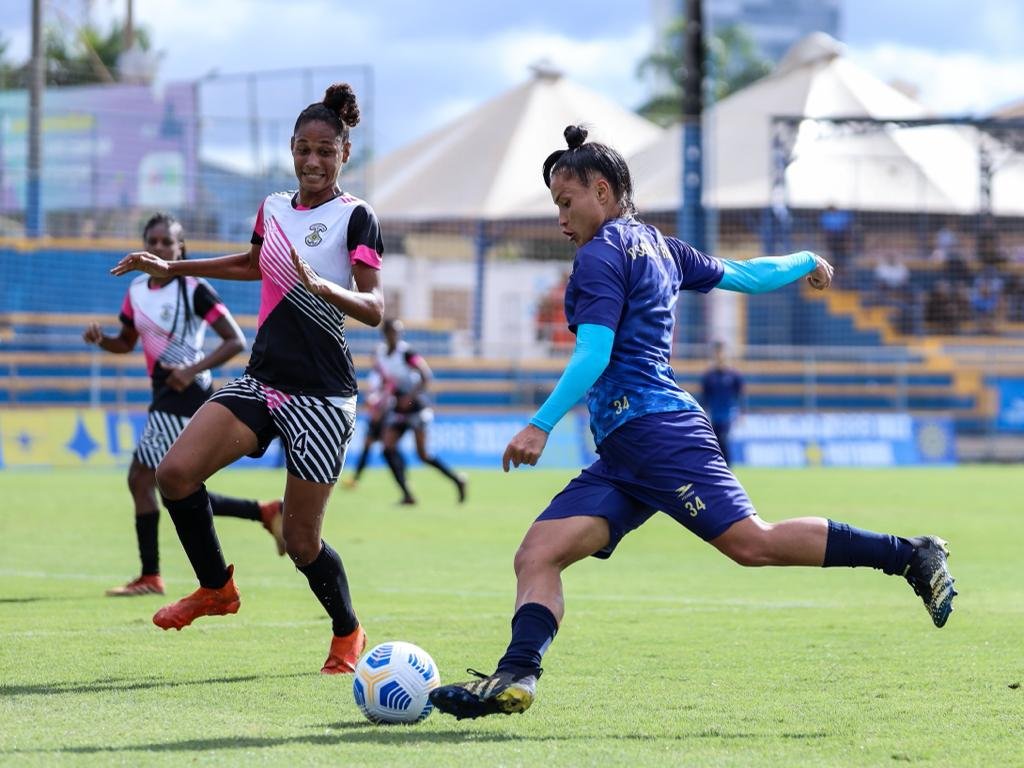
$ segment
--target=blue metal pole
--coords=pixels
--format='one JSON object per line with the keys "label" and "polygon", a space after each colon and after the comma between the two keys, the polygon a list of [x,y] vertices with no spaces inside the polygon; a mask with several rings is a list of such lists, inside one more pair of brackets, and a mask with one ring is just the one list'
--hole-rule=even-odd
{"label": "blue metal pole", "polygon": [[475,273],[475,283],[473,309],[473,347],[474,355],[478,357],[482,355],[484,298],[486,263],[486,252],[489,244],[485,221],[477,221],[474,239]]}

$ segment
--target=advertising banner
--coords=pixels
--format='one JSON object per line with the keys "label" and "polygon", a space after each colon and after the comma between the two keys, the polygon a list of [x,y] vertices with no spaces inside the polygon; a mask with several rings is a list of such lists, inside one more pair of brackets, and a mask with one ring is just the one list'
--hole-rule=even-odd
{"label": "advertising banner", "polygon": [[751,466],[792,467],[815,466],[863,466],[880,467],[931,464],[951,464],[956,462],[954,427],[951,418],[919,418],[897,413],[819,413],[815,414],[745,414],[732,432],[732,448],[740,463]]}
{"label": "advertising banner", "polygon": [[[951,420],[943,418],[916,418],[903,414],[830,414],[745,415],[734,431],[733,450],[740,464],[752,466],[862,466],[873,467],[955,463],[955,437]],[[127,467],[146,421],[145,410],[42,408],[0,410],[0,468]],[[455,467],[498,469],[502,456],[509,439],[527,424],[530,412],[491,413],[447,411],[439,413],[429,429],[430,449]],[[565,417],[551,434],[539,466],[545,468],[576,469],[591,463],[596,457],[586,415],[579,410]],[[284,458],[279,441],[275,441],[261,459],[242,458],[235,467],[284,467]],[[359,419],[347,460],[352,464],[362,451],[367,421]],[[411,465],[418,463],[412,433],[406,434],[399,446]],[[371,452],[370,465],[383,465],[379,443]]]}

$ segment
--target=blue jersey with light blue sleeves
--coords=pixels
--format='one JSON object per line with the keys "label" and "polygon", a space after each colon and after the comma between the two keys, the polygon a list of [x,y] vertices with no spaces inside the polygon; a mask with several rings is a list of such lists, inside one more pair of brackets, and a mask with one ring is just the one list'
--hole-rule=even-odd
{"label": "blue jersey with light blue sleeves", "polygon": [[613,430],[632,419],[651,413],[701,410],[695,399],[678,386],[670,362],[677,295],[680,290],[709,291],[717,285],[724,275],[721,262],[676,239],[664,237],[657,229],[632,218],[618,218],[607,221],[592,239],[577,251],[565,296],[565,311],[569,326],[574,333],[580,324],[598,324],[616,332],[609,364],[586,395],[593,436],[598,444]]}

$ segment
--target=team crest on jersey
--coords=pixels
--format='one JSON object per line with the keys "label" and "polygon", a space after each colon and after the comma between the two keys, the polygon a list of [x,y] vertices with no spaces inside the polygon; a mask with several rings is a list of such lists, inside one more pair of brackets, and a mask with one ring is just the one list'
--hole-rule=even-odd
{"label": "team crest on jersey", "polygon": [[174,306],[170,304],[163,304],[160,313],[160,317],[162,321],[169,321],[172,319],[173,315]]}
{"label": "team crest on jersey", "polygon": [[310,247],[314,247],[318,245],[323,241],[322,234],[327,231],[327,226],[321,223],[316,223],[309,226],[310,234],[304,238],[305,243]]}

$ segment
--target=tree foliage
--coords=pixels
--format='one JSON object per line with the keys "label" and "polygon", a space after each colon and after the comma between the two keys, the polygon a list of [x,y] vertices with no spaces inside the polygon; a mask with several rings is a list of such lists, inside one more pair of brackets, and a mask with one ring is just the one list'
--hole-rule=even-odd
{"label": "tree foliage", "polygon": [[[90,22],[78,27],[67,24],[48,24],[44,30],[44,46],[46,58],[45,73],[46,84],[52,86],[77,85],[96,83],[110,83],[119,81],[118,66],[119,58],[125,50],[124,30],[120,22],[113,21],[108,30],[103,31]],[[29,62],[17,64],[10,61],[8,41],[0,37],[0,88],[27,88],[29,84]],[[146,28],[135,28],[134,33],[135,44],[144,51],[150,51],[150,36]]]}
{"label": "tree foliage", "polygon": [[[720,100],[768,74],[772,68],[772,63],[760,55],[751,36],[740,25],[730,25],[716,31],[705,43],[706,74],[713,78],[711,93],[714,100]],[[665,30],[663,46],[645,57],[638,66],[639,78],[654,73],[666,87],[638,108],[640,114],[662,125],[670,125],[682,119],[682,99],[686,73],[683,54],[686,35],[687,20],[680,18],[670,24]]]}

